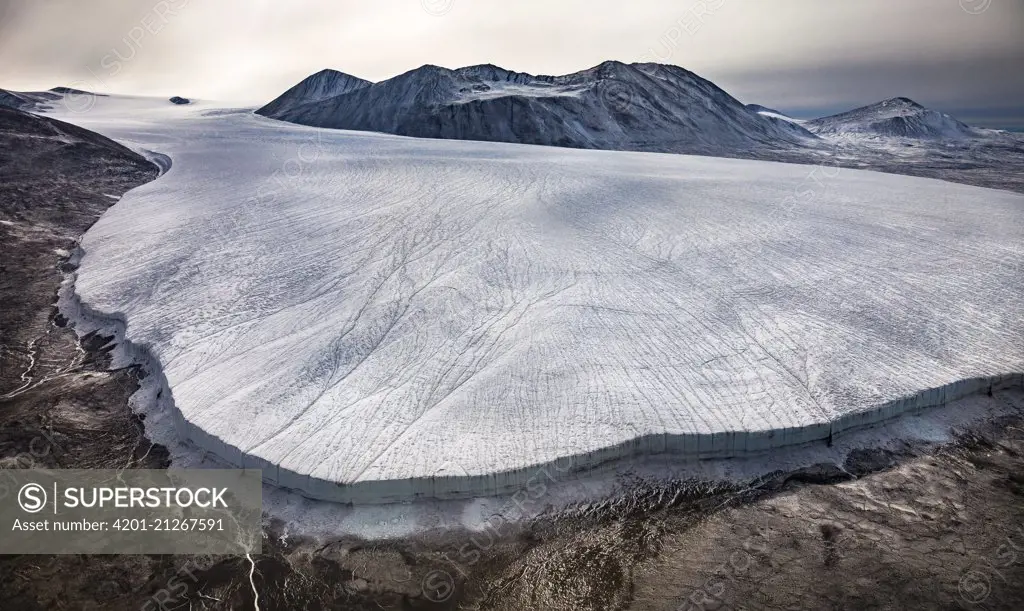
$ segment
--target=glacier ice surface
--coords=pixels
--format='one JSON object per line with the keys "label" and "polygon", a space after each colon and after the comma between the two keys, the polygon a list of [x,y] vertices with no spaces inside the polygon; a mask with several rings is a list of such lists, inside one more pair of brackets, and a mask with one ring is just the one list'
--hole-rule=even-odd
{"label": "glacier ice surface", "polygon": [[485,493],[522,483],[533,466],[572,457],[582,466],[623,454],[674,450],[697,456],[725,456],[826,437],[837,427],[871,421],[880,406],[918,407],[982,387],[985,377],[1023,371],[1024,341],[1024,196],[1008,192],[857,170],[665,154],[578,150],[495,143],[421,139],[304,127],[237,112],[111,96],[86,113],[61,117],[141,149],[167,154],[174,163],[162,177],[127,194],[86,233],[75,289],[86,308],[127,321],[126,338],[157,358],[173,398],[182,435],[227,461],[262,467],[268,480],[318,498],[348,500]]}

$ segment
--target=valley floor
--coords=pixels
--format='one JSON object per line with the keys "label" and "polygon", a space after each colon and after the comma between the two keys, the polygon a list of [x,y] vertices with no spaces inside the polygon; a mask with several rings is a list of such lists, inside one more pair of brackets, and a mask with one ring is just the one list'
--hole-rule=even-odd
{"label": "valley floor", "polygon": [[945,180],[951,182],[1024,193],[1024,134],[1007,133],[981,142],[968,140],[948,142],[925,141],[906,138],[895,138],[835,136],[823,138],[821,149],[817,152],[798,150],[781,150],[766,154],[754,154],[753,158],[830,167],[860,169]]}

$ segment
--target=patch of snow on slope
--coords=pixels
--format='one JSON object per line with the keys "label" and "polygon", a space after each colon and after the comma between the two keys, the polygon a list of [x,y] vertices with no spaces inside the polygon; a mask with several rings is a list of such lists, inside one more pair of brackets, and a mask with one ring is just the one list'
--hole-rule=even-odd
{"label": "patch of snow on slope", "polygon": [[804,122],[803,120],[797,119],[781,114],[764,111],[757,113],[763,116],[770,117],[797,124],[800,124]]}
{"label": "patch of snow on slope", "polygon": [[777,110],[756,104],[747,104],[745,108],[763,116],[776,118],[787,121],[797,123],[802,123],[803,121],[789,116]]}

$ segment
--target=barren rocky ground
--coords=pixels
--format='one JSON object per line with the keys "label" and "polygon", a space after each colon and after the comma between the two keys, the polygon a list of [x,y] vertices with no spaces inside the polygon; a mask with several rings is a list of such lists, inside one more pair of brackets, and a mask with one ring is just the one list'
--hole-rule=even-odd
{"label": "barren rocky ground", "polygon": [[829,179],[844,168],[868,170],[937,179],[976,186],[1024,192],[1024,137],[1019,134],[1005,134],[1002,138],[985,141],[968,140],[939,143],[934,141],[905,138],[861,138],[853,140],[838,138],[824,141],[818,151],[795,149],[773,151],[767,155],[753,154],[754,158],[823,167],[808,182],[806,186],[811,194],[824,188]]}
{"label": "barren rocky ground", "polygon": [[[150,556],[0,556],[0,609],[674,609],[1024,609],[1024,393],[1008,390],[978,401],[1000,404],[1014,415],[959,433],[953,443],[854,453],[845,463],[774,475],[727,489],[684,482],[653,488],[637,487],[632,496],[522,524],[497,523],[482,533],[431,533],[403,540],[371,541],[348,538],[325,542],[283,537],[280,524],[267,525],[262,555],[251,558]],[[0,109],[0,339],[0,459],[6,467],[166,467],[166,452],[144,440],[144,426],[125,405],[141,374],[135,369],[107,372],[106,339],[90,337],[80,346],[53,307],[65,259],[78,237],[119,194],[156,176],[156,169],[142,158],[105,139],[71,126]]]}
{"label": "barren rocky ground", "polygon": [[75,247],[78,238],[120,194],[157,176],[157,168],[141,157],[108,139],[75,126],[0,107],[0,266],[0,455],[7,466],[45,465],[90,467],[162,464],[159,451],[146,455],[150,445],[139,434],[141,429],[126,410],[125,401],[135,389],[136,370],[107,371],[103,338],[88,338],[82,346],[55,309],[56,295],[69,252]]}

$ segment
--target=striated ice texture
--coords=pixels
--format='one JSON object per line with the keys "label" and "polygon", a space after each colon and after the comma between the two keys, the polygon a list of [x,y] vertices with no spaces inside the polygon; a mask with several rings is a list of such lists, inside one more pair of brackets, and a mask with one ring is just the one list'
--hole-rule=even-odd
{"label": "striated ice texture", "polygon": [[615,457],[668,450],[689,458],[733,455],[828,438],[844,430],[983,390],[994,380],[1019,384],[1024,361],[1024,195],[930,180],[845,169],[674,155],[576,150],[492,143],[418,139],[301,127],[243,113],[216,113],[112,99],[81,115],[64,117],[135,146],[167,154],[174,164],[166,175],[127,194],[86,233],[76,289],[86,309],[126,321],[126,339],[159,362],[185,438],[229,462],[262,467],[268,480],[318,498],[359,502],[492,493],[521,487],[546,462],[578,470]]}

